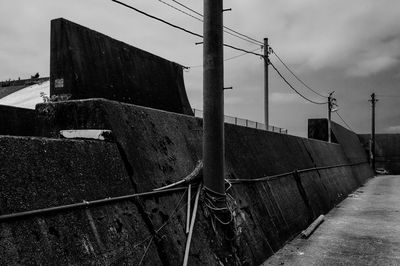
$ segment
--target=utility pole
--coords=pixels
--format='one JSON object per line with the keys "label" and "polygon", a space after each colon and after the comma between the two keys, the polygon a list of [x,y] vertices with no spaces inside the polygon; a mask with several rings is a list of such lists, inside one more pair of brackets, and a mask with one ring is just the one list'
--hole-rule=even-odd
{"label": "utility pole", "polygon": [[224,107],[223,88],[224,84],[223,71],[223,0],[204,0],[204,17],[203,30],[204,34],[203,53],[203,107],[204,111],[203,120],[203,158],[204,162],[203,177],[205,188],[213,192],[225,195],[224,178],[225,159],[224,152]]}
{"label": "utility pole", "polygon": [[335,100],[332,96],[334,92],[335,91],[331,92],[330,91],[328,98],[328,142],[331,143],[331,116],[333,105],[333,101]]}
{"label": "utility pole", "polygon": [[372,93],[371,96],[371,100],[368,100],[371,102],[372,106],[372,117],[371,126],[371,151],[370,149],[371,157],[371,166],[375,174],[375,108],[377,100],[376,97],[375,93]]}
{"label": "utility pole", "polygon": [[269,53],[268,38],[264,38],[264,114],[265,124],[268,131],[269,121],[269,68],[268,70],[269,62]]}

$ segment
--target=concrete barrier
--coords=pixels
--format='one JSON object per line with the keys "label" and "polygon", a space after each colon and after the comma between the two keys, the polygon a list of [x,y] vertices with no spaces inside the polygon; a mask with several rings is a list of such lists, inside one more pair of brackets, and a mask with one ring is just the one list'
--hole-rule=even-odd
{"label": "concrete barrier", "polygon": [[183,77],[183,67],[177,64],[89,29],[64,19],[60,18],[51,21],[50,82],[50,95],[68,99],[104,98],[184,114],[193,115],[186,93]]}
{"label": "concrete barrier", "polygon": [[[387,170],[391,174],[400,174],[400,134],[375,134],[375,152],[376,168],[383,168]],[[359,134],[358,136],[365,150],[365,152],[369,154],[370,150],[370,145],[369,147],[371,135],[369,134]]]}
{"label": "concrete barrier", "polygon": [[[367,173],[359,181],[355,176],[349,159],[340,145],[226,124],[226,178],[231,180],[252,179],[304,169],[311,169],[262,182],[236,184],[228,191],[235,234],[233,239],[226,239],[213,230],[211,219],[205,205],[201,204],[194,230],[189,260],[190,265],[241,264],[252,265],[260,264],[287,241],[303,230],[318,216],[327,212],[345,196],[359,186],[359,182],[373,176]],[[144,192],[178,181],[192,171],[201,157],[202,119],[102,99],[43,104],[36,106],[41,136],[57,137],[60,129],[108,129],[113,132],[116,142],[94,146],[81,141],[77,158],[84,165],[93,152],[94,159],[110,153],[114,159],[110,161],[100,158],[101,164],[96,171],[108,169],[103,176],[125,171],[127,176],[124,183],[114,184],[123,191]],[[70,212],[38,218],[43,223],[61,223],[64,228],[70,228],[70,233],[63,231],[61,244],[54,245],[56,250],[63,250],[64,261],[56,260],[60,264],[77,263],[91,263],[106,264],[114,260],[119,263],[138,261],[143,257],[148,264],[182,264],[186,238],[186,210],[182,192],[153,198],[146,198],[132,204],[128,202],[102,207],[103,212],[109,210],[105,222],[96,215],[93,219],[78,212]],[[6,253],[10,254],[19,248],[20,235],[12,237],[13,229],[3,229],[1,233],[10,235]],[[114,216],[123,224],[120,234],[105,230]],[[85,240],[80,239],[81,248],[73,249],[75,253],[65,254],[66,250],[74,245],[74,231],[85,236]],[[39,264],[52,261],[38,251],[34,261]],[[47,230],[38,230],[39,240],[31,243],[45,243]],[[75,222],[63,222],[63,217],[68,221],[70,216],[81,217],[80,223],[87,224],[86,228]],[[132,215],[122,219],[119,215],[124,212],[126,204],[132,207]],[[31,168],[22,171],[36,171],[40,157],[30,162]],[[91,184],[93,173],[84,172],[82,180]],[[124,248],[111,244],[104,248],[99,243],[115,243],[122,240]],[[19,252],[19,258],[32,259],[31,253]],[[317,170],[309,168],[333,165],[347,165]],[[80,188],[64,180],[65,185],[72,191]],[[104,228],[97,233],[91,227],[93,220],[97,228]],[[145,239],[144,235],[152,237],[144,244],[135,246]],[[35,248],[28,240],[23,243],[29,249]],[[49,165],[49,172],[55,172],[57,167]],[[58,171],[62,173],[70,169],[61,167]],[[100,151],[99,147],[113,151]],[[120,169],[112,171],[117,164]],[[6,224],[12,226],[21,222]],[[14,151],[9,145],[9,153]],[[72,176],[80,173],[72,171]],[[117,250],[113,254],[110,248]],[[146,254],[147,245],[150,253]],[[81,190],[83,196],[87,191]],[[60,156],[68,154],[61,152]],[[98,185],[103,186],[102,180]]]}
{"label": "concrete barrier", "polygon": [[[333,142],[340,144],[343,151],[346,157],[350,163],[356,164],[360,162],[368,161],[367,155],[364,148],[357,135],[353,132],[345,128],[334,122],[332,122],[331,125],[332,134],[332,138]],[[326,141],[327,137],[327,119],[309,119],[308,125],[309,138],[317,139]],[[355,165],[351,168],[354,176],[358,182],[359,185],[365,182],[365,176],[369,176],[372,175],[371,168],[366,164],[358,164],[360,165]]]}

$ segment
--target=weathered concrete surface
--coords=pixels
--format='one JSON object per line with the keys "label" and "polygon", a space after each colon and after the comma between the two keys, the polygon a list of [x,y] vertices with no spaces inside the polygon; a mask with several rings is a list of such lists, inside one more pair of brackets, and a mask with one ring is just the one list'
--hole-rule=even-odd
{"label": "weathered concrete surface", "polygon": [[[328,121],[327,119],[323,119],[317,118],[319,119],[308,119],[308,138],[320,140],[324,141],[328,141]],[[331,138],[332,142],[337,143],[335,136],[331,129]]]}
{"label": "weathered concrete surface", "polygon": [[[356,163],[365,158],[365,152],[357,134],[347,129],[332,121],[331,124],[332,142],[340,144],[346,156],[352,163]],[[327,141],[328,129],[327,122],[328,124],[328,119],[308,119],[308,137],[312,139]]]}
{"label": "weathered concrete surface", "polygon": [[[115,144],[95,141],[84,141],[23,137],[10,137],[0,136],[0,215],[68,204],[131,194],[133,190],[117,148]],[[72,210],[49,215],[38,215],[32,218],[0,223],[0,265],[137,265],[142,257],[145,246],[150,242],[140,243],[151,235],[141,217],[137,201],[126,201],[119,203],[81,210]],[[162,264],[155,245],[151,244],[144,264]]]}
{"label": "weathered concrete surface", "polygon": [[50,83],[50,95],[70,95],[72,99],[103,98],[184,114],[193,115],[186,93],[183,77],[183,67],[177,64],[124,43],[69,21],[61,18],[52,20],[51,25]]}
{"label": "weathered concrete surface", "polygon": [[326,220],[308,239],[296,238],[261,265],[387,265],[400,265],[400,195],[398,191],[400,187],[400,176],[379,176],[369,181],[337,206],[326,216]]}
{"label": "weathered concrete surface", "polygon": [[[356,178],[350,166],[310,172],[300,174],[300,180],[296,180],[292,175],[262,183],[237,185],[231,188],[230,193],[234,199],[235,227],[237,231],[236,238],[228,245],[222,246],[217,239],[203,205],[200,211],[195,228],[189,262],[193,265],[238,264],[260,264],[319,215],[328,211],[373,174],[369,171],[361,178]],[[134,191],[143,192],[177,181],[191,172],[201,157],[202,119],[112,101],[93,99],[37,105],[37,113],[41,130],[40,135],[57,137],[60,129],[104,128],[112,130],[128,173],[132,181]],[[226,178],[236,179],[255,178],[318,166],[325,166],[351,163],[340,145],[226,124]],[[164,237],[155,244],[164,264],[181,264],[186,239],[184,224],[185,211],[180,210],[177,216],[163,232]],[[147,220],[147,229],[151,231],[162,225],[170,215],[171,210],[177,205],[181,195],[172,195],[161,200],[145,199],[142,206],[146,213],[142,218]],[[366,155],[361,148],[361,153],[355,152],[361,162],[366,162]]]}
{"label": "weathered concrete surface", "polygon": [[[332,136],[333,142],[340,144],[343,151],[346,157],[350,163],[356,164],[366,160],[367,154],[357,134],[345,128],[334,122],[331,123]],[[314,139],[326,141],[327,139],[327,119],[309,119],[308,125],[309,137]],[[370,167],[366,164],[362,164],[351,167],[351,169],[355,178],[357,179],[359,184],[363,183],[365,176],[371,175],[371,171]]]}
{"label": "weathered concrete surface", "polygon": [[[375,149],[376,168],[383,168],[389,171],[390,174],[400,174],[400,134],[375,134]],[[365,149],[368,154],[370,150],[369,144],[371,136],[370,134],[358,134],[359,138]]]}
{"label": "weathered concrete surface", "polygon": [[34,110],[16,107],[10,106],[0,105],[0,135],[5,135],[28,136],[35,136],[36,132],[36,114]]}

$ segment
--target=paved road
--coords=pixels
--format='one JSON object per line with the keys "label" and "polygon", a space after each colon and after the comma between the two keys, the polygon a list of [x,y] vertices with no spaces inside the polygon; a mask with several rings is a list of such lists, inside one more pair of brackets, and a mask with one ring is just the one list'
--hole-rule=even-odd
{"label": "paved road", "polygon": [[369,180],[365,185],[352,194],[326,215],[325,220],[309,239],[295,238],[262,265],[388,265],[400,265],[400,176],[389,175],[391,176],[379,176]]}

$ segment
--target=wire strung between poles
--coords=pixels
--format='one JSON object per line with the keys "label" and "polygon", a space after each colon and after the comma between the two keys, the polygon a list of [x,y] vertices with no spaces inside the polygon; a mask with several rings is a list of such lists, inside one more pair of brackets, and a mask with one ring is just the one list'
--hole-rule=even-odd
{"label": "wire strung between poles", "polygon": [[[162,0],[158,0],[158,1],[167,6],[190,17],[203,23],[204,22],[203,19],[197,17],[191,14],[166,2]],[[247,39],[229,31],[225,30],[222,31],[225,32],[225,33],[240,39],[244,41],[246,41],[254,45],[260,45],[260,43],[259,42],[255,42],[251,40]]]}
{"label": "wire strung between poles", "polygon": [[349,130],[354,131],[352,129],[341,116],[337,110],[336,112],[335,112],[345,125],[346,125]]}
{"label": "wire strung between poles", "polygon": [[[308,98],[303,95],[292,86],[287,80],[279,71],[272,63],[273,62],[268,62],[274,69],[287,85],[301,97],[306,100],[314,104],[321,105],[327,104],[329,102],[317,102],[312,100]],[[264,60],[268,60],[264,57],[263,56]]]}
{"label": "wire strung between poles", "polygon": [[[229,61],[246,55],[250,53],[248,52],[254,52],[260,49],[260,48],[259,48],[249,51],[244,52],[235,56],[230,57],[223,60],[224,61]],[[188,69],[194,68],[198,68],[203,67],[202,63],[201,65],[197,65],[185,67]],[[261,48],[262,49],[262,46]]]}
{"label": "wire strung between poles", "polygon": [[320,93],[313,89],[309,86],[296,75],[283,61],[273,49],[271,49],[272,53],[285,67],[296,79],[308,89],[318,95],[325,98],[329,98],[328,97]]}
{"label": "wire strung between poles", "polygon": [[[167,21],[147,13],[127,4],[124,3],[117,0],[111,0],[111,1],[128,8],[146,16],[161,22],[175,28],[185,32],[192,35],[200,38],[204,38],[203,35],[194,32],[186,29],[177,25],[171,23]],[[260,54],[259,54],[240,48],[227,44],[222,44],[226,47],[228,47],[232,49],[244,52],[258,56],[264,56]]]}
{"label": "wire strung between poles", "polygon": [[[226,26],[224,26],[222,27],[233,32],[243,37],[249,39],[247,40],[251,40],[253,44],[263,45],[263,43],[262,42],[255,39],[230,28]],[[199,16],[204,17],[204,15],[199,12],[198,12],[191,8],[183,4],[178,1],[174,0],[170,0],[172,1],[188,10]]]}

